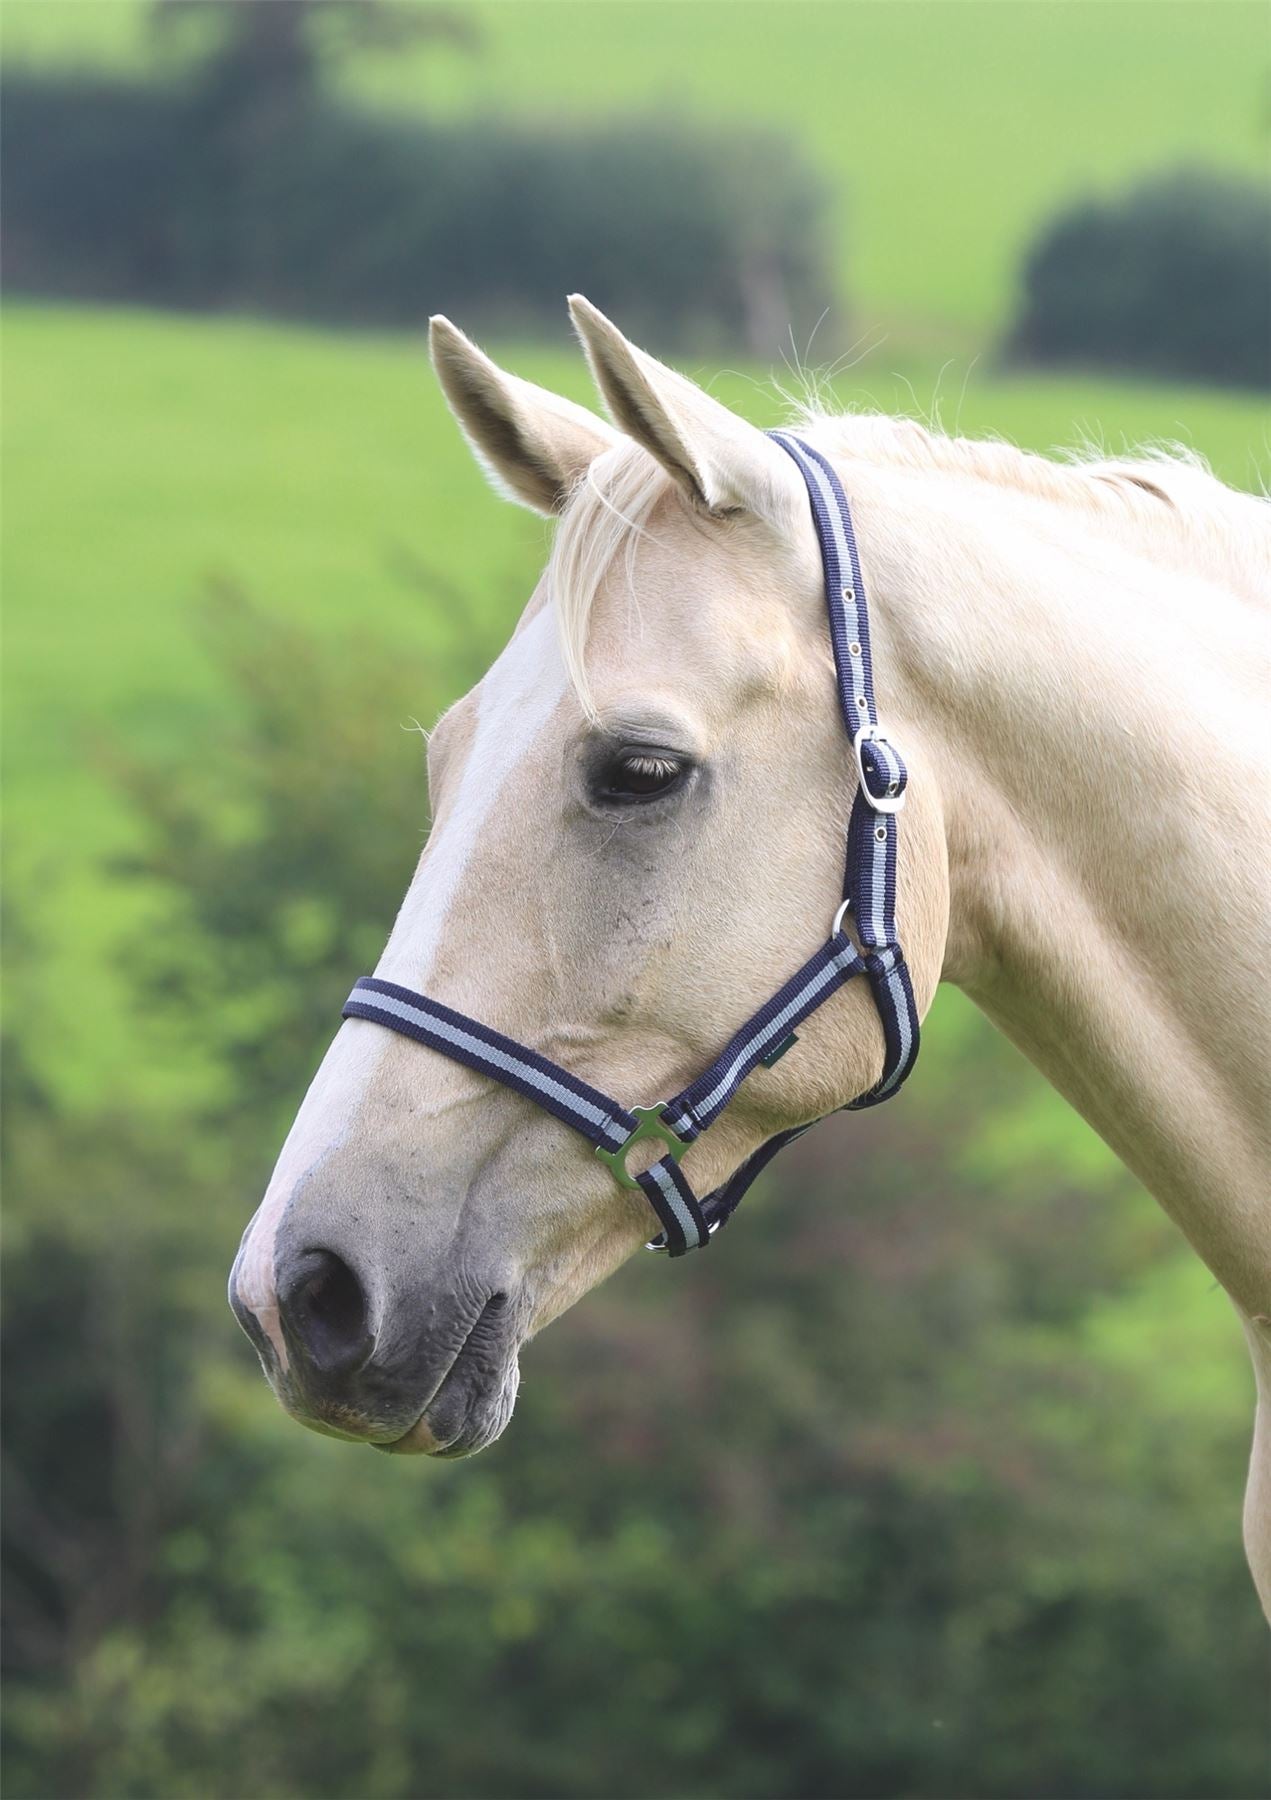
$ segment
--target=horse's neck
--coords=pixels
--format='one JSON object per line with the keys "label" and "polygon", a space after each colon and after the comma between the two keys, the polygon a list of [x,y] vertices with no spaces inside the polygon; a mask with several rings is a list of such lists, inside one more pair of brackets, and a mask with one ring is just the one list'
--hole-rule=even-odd
{"label": "horse's neck", "polygon": [[[937,580],[918,579],[913,511],[898,567],[883,625],[897,665],[905,712],[926,748],[944,807],[950,862],[950,937],[945,970],[1021,1047],[1168,1208],[1228,1288],[1252,1312],[1271,1312],[1271,1235],[1267,1215],[1270,1023],[1265,977],[1271,937],[1266,875],[1271,822],[1265,771],[1266,620],[1219,575],[1135,541],[1132,533],[1040,501],[974,502],[963,494],[923,518]],[[1181,537],[1163,511],[1162,535]]]}

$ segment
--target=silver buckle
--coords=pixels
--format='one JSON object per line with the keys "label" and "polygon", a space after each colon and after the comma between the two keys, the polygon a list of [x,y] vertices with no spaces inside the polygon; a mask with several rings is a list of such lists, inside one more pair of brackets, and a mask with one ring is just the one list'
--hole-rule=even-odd
{"label": "silver buckle", "polygon": [[863,745],[866,741],[891,743],[877,726],[871,724],[861,728],[854,734],[852,742],[860,789],[869,807],[879,814],[892,815],[898,813],[903,807],[906,797],[904,789],[890,796],[876,797],[869,788],[863,758]]}

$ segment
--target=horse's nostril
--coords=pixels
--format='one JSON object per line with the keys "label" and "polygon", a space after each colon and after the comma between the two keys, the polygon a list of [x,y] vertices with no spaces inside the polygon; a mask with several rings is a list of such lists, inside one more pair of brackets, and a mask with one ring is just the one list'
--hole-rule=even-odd
{"label": "horse's nostril", "polygon": [[365,1298],[360,1282],[346,1263],[331,1251],[311,1248],[298,1257],[291,1278],[280,1298],[281,1311],[290,1336],[296,1339],[314,1369],[326,1374],[349,1373],[366,1361],[372,1349]]}

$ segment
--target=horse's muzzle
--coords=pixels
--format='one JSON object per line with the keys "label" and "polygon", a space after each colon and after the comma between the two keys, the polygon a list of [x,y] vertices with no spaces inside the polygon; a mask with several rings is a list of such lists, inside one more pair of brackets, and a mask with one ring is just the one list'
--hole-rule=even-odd
{"label": "horse's muzzle", "polygon": [[463,1456],[493,1442],[509,1420],[517,1388],[517,1351],[524,1334],[517,1306],[506,1288],[480,1280],[470,1268],[461,1268],[449,1282],[398,1267],[377,1277],[360,1270],[351,1254],[325,1244],[280,1242],[275,1267],[277,1322],[286,1353],[284,1358],[231,1279],[230,1300],[238,1320],[257,1349],[277,1397],[292,1417],[318,1431],[400,1453]]}

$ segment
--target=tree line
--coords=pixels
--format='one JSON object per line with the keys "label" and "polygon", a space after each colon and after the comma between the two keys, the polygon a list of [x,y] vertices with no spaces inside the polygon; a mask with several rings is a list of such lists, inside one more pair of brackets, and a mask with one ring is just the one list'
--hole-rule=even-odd
{"label": "tree line", "polygon": [[[101,74],[10,69],[0,82],[0,127],[5,169],[3,250],[8,291],[195,309],[261,312],[328,325],[415,327],[434,310],[458,310],[488,332],[557,329],[561,295],[580,289],[667,348],[735,345],[770,358],[791,332],[804,339],[825,311],[849,306],[830,278],[824,182],[794,142],[777,131],[698,125],[657,113],[575,125],[507,113],[446,122],[368,110],[340,97],[329,76],[352,47],[392,53],[421,38],[436,53],[480,55],[483,41],[471,11],[368,0],[271,0],[269,6],[156,0],[151,11],[166,78],[145,82]],[[1253,387],[1271,386],[1271,206],[1265,184],[1200,168],[1157,174],[1126,193],[1080,198],[1040,225],[1022,260],[1019,303],[999,348],[1012,361],[1104,367]]]}

